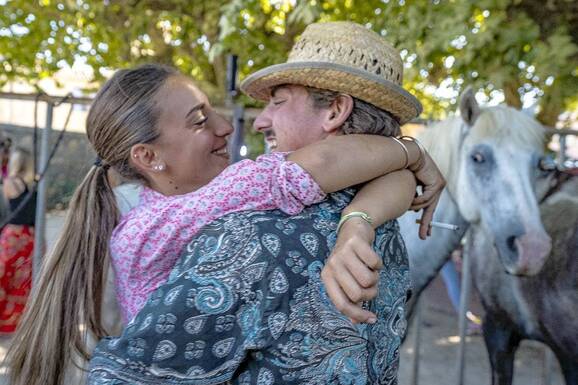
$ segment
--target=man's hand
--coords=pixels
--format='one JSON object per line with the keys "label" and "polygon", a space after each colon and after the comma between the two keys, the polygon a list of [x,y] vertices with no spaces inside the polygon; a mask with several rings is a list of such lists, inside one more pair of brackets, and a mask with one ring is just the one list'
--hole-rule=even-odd
{"label": "man's hand", "polygon": [[373,250],[372,245],[375,235],[374,229],[364,220],[360,218],[351,218],[343,224],[338,235],[335,247],[328,259],[321,275],[322,280],[325,285],[328,295],[338,310],[351,319],[353,323],[376,323],[376,314],[362,309],[361,302],[373,299],[377,294],[377,286],[379,278],[378,270],[382,268],[382,261]]}
{"label": "man's hand", "polygon": [[424,241],[431,233],[431,222],[433,218],[434,212],[446,183],[444,178],[434,161],[426,152],[422,163],[419,168],[410,170],[413,171],[417,181],[422,187],[422,193],[415,197],[410,208],[415,211],[423,209],[420,227],[419,228],[419,237]]}

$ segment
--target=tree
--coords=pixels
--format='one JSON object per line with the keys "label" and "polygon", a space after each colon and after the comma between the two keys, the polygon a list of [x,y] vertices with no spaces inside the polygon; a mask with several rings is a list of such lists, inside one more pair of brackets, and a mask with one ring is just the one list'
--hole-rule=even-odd
{"label": "tree", "polygon": [[11,79],[22,78],[34,83],[43,78],[51,76],[63,66],[72,64],[77,60],[83,61],[94,69],[95,86],[102,81],[107,69],[114,69],[151,61],[174,65],[197,80],[210,95],[222,96],[224,85],[224,60],[222,55],[209,57],[209,49],[218,40],[220,11],[226,1],[184,1],[176,0],[122,1],[118,0],[102,1],[66,0],[60,1],[42,0],[33,2],[24,0],[7,0],[0,16],[0,49],[4,70],[0,83]]}
{"label": "tree", "polygon": [[[406,66],[405,83],[424,104],[426,117],[442,118],[454,102],[460,90],[466,85],[473,84],[492,96],[503,92],[507,104],[520,108],[524,97],[535,94],[540,102],[539,119],[545,124],[554,125],[559,114],[576,99],[578,44],[576,16],[578,12],[576,2],[565,0],[549,0],[546,5],[547,13],[539,11],[544,8],[543,1],[528,0],[434,1],[386,0],[377,1],[333,0],[300,1],[296,7],[290,8],[287,2],[279,2],[275,7],[263,6],[263,1],[235,0],[226,7],[221,22],[227,32],[218,43],[235,52],[235,42],[242,38],[267,44],[264,51],[277,47],[286,48],[285,34],[292,38],[308,24],[315,21],[350,20],[363,24],[379,33],[400,49]],[[265,65],[268,58],[262,58],[254,67]],[[248,52],[249,57],[255,57],[258,52]],[[439,93],[440,88],[455,92]],[[286,33],[279,37],[270,32]]]}
{"label": "tree", "polygon": [[425,105],[424,117],[441,118],[452,108],[458,93],[466,85],[472,84],[493,98],[503,93],[506,103],[519,108],[524,98],[535,95],[540,104],[539,120],[549,125],[554,125],[560,112],[577,103],[578,75],[577,4],[570,0],[379,0],[194,0],[133,0],[129,1],[43,0],[32,2],[25,0],[0,0],[4,4],[0,18],[0,57],[4,71],[0,78],[0,83],[19,77],[33,82],[51,75],[63,65],[82,59],[94,69],[96,84],[103,78],[104,69],[124,67],[151,60],[173,64],[196,79],[214,100],[222,100],[224,94],[225,54],[232,53],[239,55],[241,76],[268,65],[284,61],[292,44],[307,24],[317,21],[348,20],[359,22],[381,34],[400,49],[406,68],[405,83]]}

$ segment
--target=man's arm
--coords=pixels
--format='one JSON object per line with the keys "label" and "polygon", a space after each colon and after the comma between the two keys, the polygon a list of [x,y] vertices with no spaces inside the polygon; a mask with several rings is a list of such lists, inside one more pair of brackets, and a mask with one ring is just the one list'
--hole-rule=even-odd
{"label": "man's arm", "polygon": [[375,314],[362,309],[358,302],[372,299],[377,295],[378,271],[382,266],[381,258],[373,251],[374,229],[389,220],[397,218],[410,208],[416,188],[416,183],[413,174],[407,170],[401,170],[376,179],[365,185],[358,193],[350,205],[343,210],[343,215],[356,211],[361,211],[369,214],[373,219],[372,227],[363,219],[354,217],[345,222],[340,230],[335,247],[327,261],[321,275],[329,296],[337,308],[355,322],[375,322]]}

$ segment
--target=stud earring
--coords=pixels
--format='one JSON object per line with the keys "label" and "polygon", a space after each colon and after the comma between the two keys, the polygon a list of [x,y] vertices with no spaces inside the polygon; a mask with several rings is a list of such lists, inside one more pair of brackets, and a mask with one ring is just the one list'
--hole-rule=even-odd
{"label": "stud earring", "polygon": [[160,172],[165,170],[165,165],[161,163],[154,165],[153,168],[154,171]]}

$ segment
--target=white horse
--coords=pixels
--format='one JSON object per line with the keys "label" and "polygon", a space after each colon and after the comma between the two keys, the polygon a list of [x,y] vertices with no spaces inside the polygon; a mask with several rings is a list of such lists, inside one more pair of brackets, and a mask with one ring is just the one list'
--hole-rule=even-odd
{"label": "white horse", "polygon": [[509,107],[501,106],[482,108],[478,106],[472,91],[468,90],[462,95],[460,103],[460,117],[454,117],[427,128],[419,138],[438,165],[448,182],[433,220],[458,224],[461,230],[457,232],[434,228],[431,237],[424,241],[418,239],[415,221],[419,214],[410,212],[400,218],[401,231],[407,244],[414,295],[409,305],[409,315],[417,298],[447,260],[451,251],[458,247],[461,239],[470,224],[483,228],[488,237],[488,241],[495,245],[505,270],[512,275],[534,275],[540,270],[551,249],[551,239],[544,230],[534,191],[534,186],[539,164],[543,151],[544,129],[538,122],[524,113]]}

